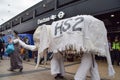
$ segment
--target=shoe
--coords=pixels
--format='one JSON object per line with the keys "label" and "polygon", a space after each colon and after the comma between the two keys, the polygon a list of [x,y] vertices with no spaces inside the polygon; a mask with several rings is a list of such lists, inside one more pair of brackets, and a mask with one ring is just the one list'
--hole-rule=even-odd
{"label": "shoe", "polygon": [[23,68],[20,68],[19,72],[22,72]]}
{"label": "shoe", "polygon": [[27,61],[28,62],[30,62],[29,58]]}
{"label": "shoe", "polygon": [[64,77],[63,76],[59,76],[60,79],[64,79]]}
{"label": "shoe", "polygon": [[64,78],[61,74],[57,74],[55,77],[56,80],[61,80],[62,79],[63,80]]}
{"label": "shoe", "polygon": [[59,75],[58,73],[55,77],[56,80],[59,79]]}
{"label": "shoe", "polygon": [[8,69],[8,71],[15,71],[12,69]]}

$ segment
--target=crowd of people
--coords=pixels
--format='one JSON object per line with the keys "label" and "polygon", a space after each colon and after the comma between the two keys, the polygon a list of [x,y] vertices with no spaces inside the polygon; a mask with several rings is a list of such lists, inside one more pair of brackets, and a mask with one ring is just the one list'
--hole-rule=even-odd
{"label": "crowd of people", "polygon": [[[19,70],[21,73],[23,69],[22,60],[25,60],[30,61],[29,54],[29,50],[23,48],[18,44],[20,43],[16,43],[14,40],[19,38],[17,30],[16,32],[15,30],[13,36],[7,36],[7,44],[3,38],[5,35],[4,36],[1,32],[0,35],[0,59],[3,60],[3,56],[8,56],[10,59],[10,69],[9,67],[8,71],[13,71],[17,69],[19,69]],[[14,51],[9,53],[10,52],[6,52],[8,45],[9,45],[12,44],[14,45]],[[28,38],[25,37],[24,40],[25,43],[28,44],[30,44],[28,42]]]}
{"label": "crowd of people", "polygon": [[[16,43],[17,42],[13,40],[20,38],[18,39],[20,39],[24,42],[29,45],[30,44],[29,41],[28,37],[21,38],[18,36],[18,32],[16,31],[12,31],[14,32],[13,36],[7,36],[7,44],[3,38],[5,35],[4,36],[1,32],[0,35],[0,60],[4,60],[4,58],[2,57],[6,56],[10,58],[10,69],[9,67],[8,71],[13,71],[17,69],[19,69],[20,72],[22,72],[23,68],[22,60],[23,62],[23,60],[29,62],[30,62],[30,59],[29,54],[30,50],[26,49],[21,46],[20,46],[18,42]],[[52,53],[47,51],[48,55],[47,55],[42,58],[41,57],[40,64],[42,64],[47,61],[47,60],[50,60],[51,55]],[[6,49],[9,44],[13,44],[15,49],[14,48],[14,52],[10,53],[8,53],[5,51]],[[35,53],[34,51],[34,55],[35,63],[37,63],[37,52]],[[48,59],[45,61],[44,62],[45,57],[48,57],[45,59]]]}

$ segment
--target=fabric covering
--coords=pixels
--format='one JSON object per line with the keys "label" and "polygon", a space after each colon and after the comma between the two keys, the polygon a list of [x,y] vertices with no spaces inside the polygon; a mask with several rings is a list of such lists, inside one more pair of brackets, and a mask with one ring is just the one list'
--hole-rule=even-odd
{"label": "fabric covering", "polygon": [[92,16],[88,15],[79,15],[81,16],[77,16],[61,20],[53,22],[51,26],[49,25],[42,25],[37,28],[34,34],[34,36],[35,46],[30,46],[23,43],[19,39],[19,43],[23,45],[24,49],[26,47],[27,49],[34,50],[38,49],[38,61],[40,56],[39,55],[43,55],[43,51],[47,48],[49,48],[53,53],[57,53],[59,49],[59,51],[63,51],[67,49],[71,45],[73,45],[73,48],[77,50],[77,52],[80,52],[81,50],[85,52],[85,54],[95,54],[101,56],[106,56],[108,62],[108,66],[109,74],[110,76],[114,75],[115,72],[112,65],[110,56],[108,44],[107,37],[107,32],[103,22],[102,21],[97,19]]}
{"label": "fabric covering", "polygon": [[53,53],[57,53],[58,50],[63,51],[66,49],[66,45],[68,47],[71,45],[73,45],[75,49],[79,52],[82,48],[82,52],[83,50],[85,54],[86,53],[90,54],[90,53],[99,55],[100,56],[106,56],[108,63],[108,71],[110,76],[112,76],[116,73],[115,72],[112,65],[110,56],[108,43],[107,36],[107,32],[103,22],[100,20],[99,20],[92,16],[88,15],[79,15],[81,16],[77,16],[65,19],[59,21],[53,22],[51,28],[52,26],[51,31],[51,39],[50,37],[51,41],[50,48],[53,52]]}
{"label": "fabric covering", "polygon": [[[77,16],[70,18],[65,19],[58,21],[52,23],[51,32],[52,36],[51,34],[51,43],[50,47],[53,52],[56,53],[57,53],[57,49],[58,50],[62,51],[66,49],[65,47],[69,48],[70,45],[73,45],[73,48],[77,50],[79,52],[82,47],[82,50],[86,52],[87,51],[88,53],[92,53],[102,56],[106,56],[106,51],[105,47],[108,47],[105,45],[108,45],[107,38],[107,32],[106,30],[103,22],[97,19],[92,16],[86,15],[80,15],[82,16]],[[99,37],[99,41],[98,39]]]}

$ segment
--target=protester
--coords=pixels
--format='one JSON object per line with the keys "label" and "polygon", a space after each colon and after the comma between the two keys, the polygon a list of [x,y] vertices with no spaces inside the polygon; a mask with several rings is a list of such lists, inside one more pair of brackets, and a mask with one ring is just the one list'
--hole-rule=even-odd
{"label": "protester", "polygon": [[9,43],[13,43],[14,45],[14,52],[10,54],[10,63],[11,67],[10,67],[9,71],[14,71],[15,69],[19,69],[19,72],[22,72],[23,68],[22,61],[22,59],[20,55],[20,48],[19,43],[15,43],[15,41],[14,40],[16,39],[18,39],[18,32],[14,31],[14,35],[15,39],[13,40],[12,39],[11,37],[8,37],[8,41]]}

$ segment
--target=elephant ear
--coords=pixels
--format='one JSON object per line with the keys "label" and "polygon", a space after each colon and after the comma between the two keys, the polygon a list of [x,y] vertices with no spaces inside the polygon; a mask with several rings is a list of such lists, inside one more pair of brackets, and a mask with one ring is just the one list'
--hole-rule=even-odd
{"label": "elephant ear", "polygon": [[39,35],[40,37],[41,26],[39,26],[35,31],[33,35],[34,43],[37,48],[39,47],[40,42],[39,38],[40,40]]}
{"label": "elephant ear", "polygon": [[[50,26],[51,25],[42,25],[40,28],[39,39],[40,45],[39,43],[38,53],[44,53],[43,52],[44,50],[48,48],[49,48],[50,40],[50,28],[49,30]],[[43,54],[40,55],[42,56]]]}
{"label": "elephant ear", "polygon": [[41,25],[43,26],[39,26],[34,33],[34,38],[35,44],[38,48],[38,53],[37,64],[35,68],[36,70],[38,68],[41,56],[42,57],[43,57],[44,51],[45,50],[48,48],[49,48],[50,40],[50,25]]}

